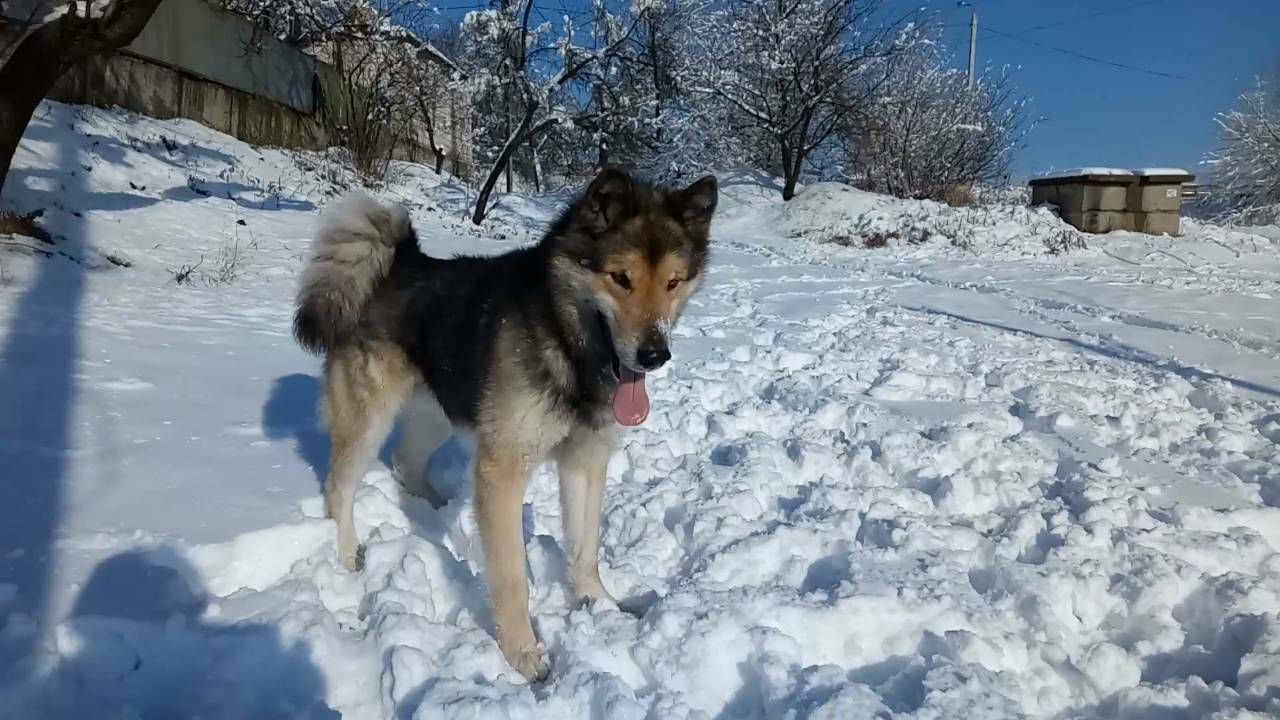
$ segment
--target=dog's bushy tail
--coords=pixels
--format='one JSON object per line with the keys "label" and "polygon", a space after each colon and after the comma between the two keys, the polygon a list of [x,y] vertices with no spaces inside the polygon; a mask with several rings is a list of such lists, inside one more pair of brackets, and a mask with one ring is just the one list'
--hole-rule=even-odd
{"label": "dog's bushy tail", "polygon": [[389,274],[398,242],[413,234],[407,211],[401,206],[386,207],[362,192],[346,196],[323,212],[319,234],[313,245],[313,253],[302,274],[293,325],[294,337],[307,350],[318,353],[329,351],[356,329],[362,312],[380,281]]}

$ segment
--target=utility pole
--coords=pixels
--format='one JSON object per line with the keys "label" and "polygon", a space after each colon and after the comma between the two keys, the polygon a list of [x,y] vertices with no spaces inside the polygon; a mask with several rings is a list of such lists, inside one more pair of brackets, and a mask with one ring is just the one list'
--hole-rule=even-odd
{"label": "utility pole", "polygon": [[976,43],[978,26],[977,21],[976,8],[971,9],[970,36],[968,62],[968,87],[971,91],[974,87],[975,77]]}

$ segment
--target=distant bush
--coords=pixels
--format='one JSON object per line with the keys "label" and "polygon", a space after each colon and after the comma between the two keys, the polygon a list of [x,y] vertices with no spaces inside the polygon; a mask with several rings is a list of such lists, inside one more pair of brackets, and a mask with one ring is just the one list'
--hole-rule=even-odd
{"label": "distant bush", "polygon": [[1031,125],[1025,115],[1025,100],[1016,93],[1008,73],[988,74],[976,79],[971,88],[965,74],[952,68],[938,52],[938,43],[918,42],[893,63],[892,69],[864,111],[854,115],[842,133],[848,156],[848,175],[853,185],[865,190],[906,198],[938,200],[957,207],[973,204],[973,186],[1005,180],[1014,154]]}

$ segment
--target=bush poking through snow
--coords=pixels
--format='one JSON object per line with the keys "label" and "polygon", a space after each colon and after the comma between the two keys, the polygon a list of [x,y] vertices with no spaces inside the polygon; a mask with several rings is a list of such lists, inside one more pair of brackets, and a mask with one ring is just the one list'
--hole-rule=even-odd
{"label": "bush poking through snow", "polygon": [[176,270],[171,270],[175,283],[179,285],[188,285],[192,284],[198,270],[204,261],[203,254],[196,263],[183,265]]}
{"label": "bush poking through snow", "polygon": [[1050,254],[1056,255],[1087,248],[1087,243],[1082,233],[1070,227],[1048,229],[1042,235],[1045,246]]}
{"label": "bush poking through snow", "polygon": [[[202,254],[197,262],[180,266],[177,270],[172,270],[174,282],[179,285],[191,285],[198,281],[209,287],[224,287],[233,284],[242,274],[246,255],[238,237],[232,242],[219,248],[215,253],[208,266],[205,265],[206,257]],[[249,249],[254,249],[254,243],[250,243]]]}
{"label": "bush poking through snow", "polygon": [[242,271],[242,263],[244,256],[238,238],[233,243],[220,247],[214,256],[211,268],[206,275],[206,281],[213,286],[224,286],[232,284],[240,275]]}

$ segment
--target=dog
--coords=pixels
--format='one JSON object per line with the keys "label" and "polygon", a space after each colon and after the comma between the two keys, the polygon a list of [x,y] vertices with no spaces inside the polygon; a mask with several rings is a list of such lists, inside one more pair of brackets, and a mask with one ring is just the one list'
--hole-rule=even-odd
{"label": "dog", "polygon": [[707,176],[682,189],[652,185],[618,168],[607,168],[572,202],[537,244],[491,257],[434,258],[424,253],[403,207],[384,207],[365,195],[348,196],[326,212],[312,255],[302,274],[293,326],[295,338],[307,350],[324,355],[324,399],[333,453],[325,488],[326,515],[337,523],[337,556],[349,571],[361,571],[364,557],[353,523],[353,498],[367,465],[399,418],[404,436],[394,453],[393,471],[405,489],[441,505],[441,498],[424,473],[427,458],[459,427],[475,437],[474,502],[498,644],[509,664],[531,681],[542,681],[550,670],[530,623],[522,520],[523,497],[529,474],[547,458],[557,463],[569,572],[576,602],[613,601],[598,572],[599,533],[607,464],[615,445],[616,425],[640,425],[650,410],[644,375],[670,360],[671,330],[706,273],[710,226],[719,199],[716,177]]}

